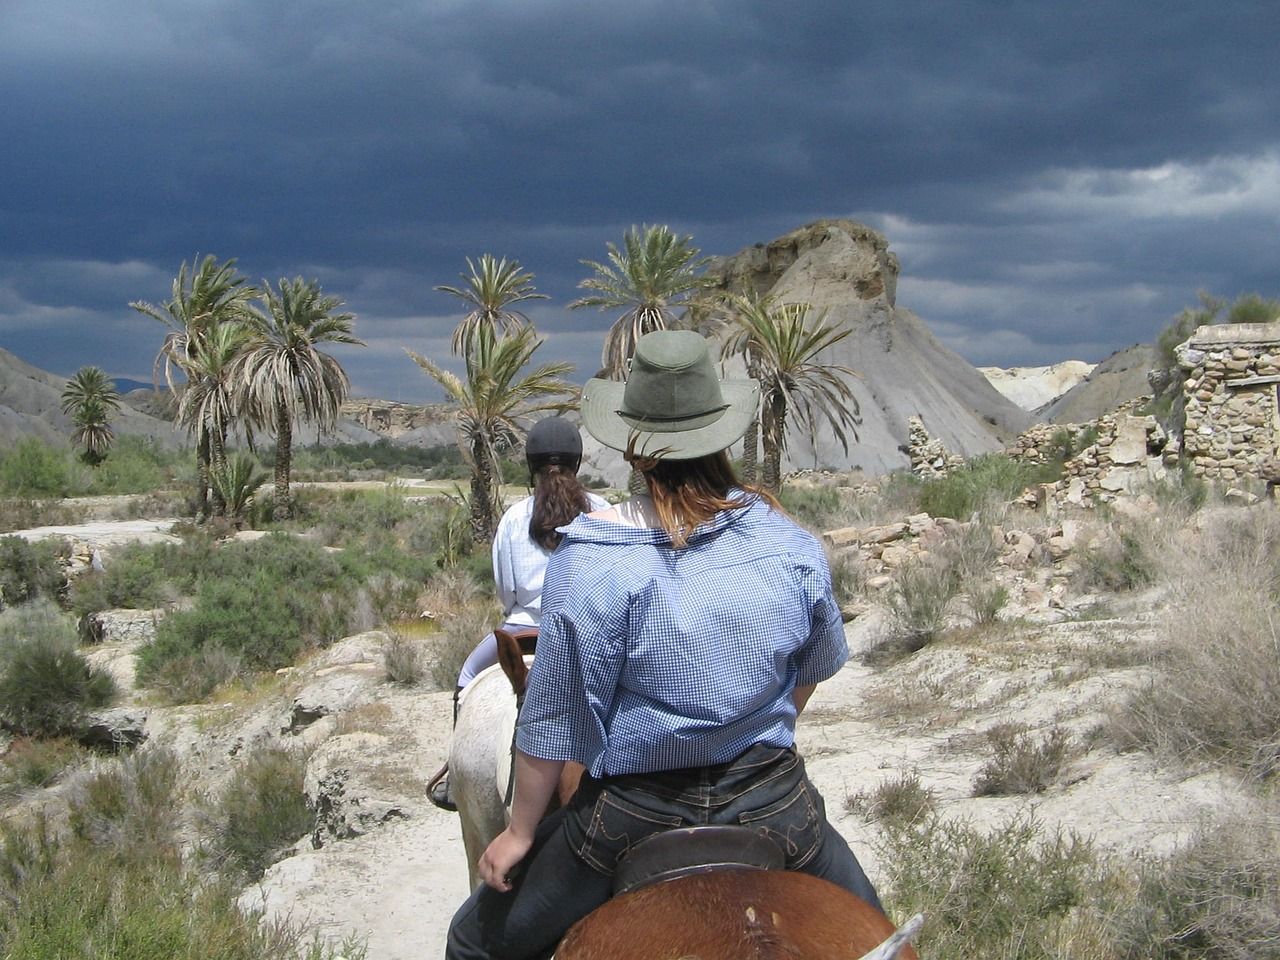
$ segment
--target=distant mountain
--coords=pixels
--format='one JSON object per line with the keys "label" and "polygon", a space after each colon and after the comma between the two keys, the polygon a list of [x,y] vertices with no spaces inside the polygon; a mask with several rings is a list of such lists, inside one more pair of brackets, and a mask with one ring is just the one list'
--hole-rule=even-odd
{"label": "distant mountain", "polygon": [[[61,396],[68,380],[33,366],[0,347],[0,444],[8,445],[25,436],[34,435],[51,442],[68,440],[73,430],[70,418],[60,412]],[[171,423],[134,409],[126,402],[112,418],[112,428],[119,435],[140,435],[164,446],[178,446],[184,441]]]}
{"label": "distant mountain", "polygon": [[1147,380],[1147,373],[1155,366],[1157,351],[1153,344],[1137,344],[1116,352],[1095,367],[1085,379],[1058,398],[1036,411],[1037,421],[1052,423],[1085,423],[1096,419],[1116,409],[1121,403],[1153,392]]}
{"label": "distant mountain", "polygon": [[120,377],[111,379],[113,383],[120,394],[126,394],[132,391],[141,390],[153,390],[154,386],[152,382],[148,381],[141,381]]}
{"label": "distant mountain", "polygon": [[1034,411],[1055,400],[1088,376],[1096,365],[1076,360],[1068,360],[1048,366],[1003,368],[995,367],[980,367],[979,370],[997,390],[1024,410]]}

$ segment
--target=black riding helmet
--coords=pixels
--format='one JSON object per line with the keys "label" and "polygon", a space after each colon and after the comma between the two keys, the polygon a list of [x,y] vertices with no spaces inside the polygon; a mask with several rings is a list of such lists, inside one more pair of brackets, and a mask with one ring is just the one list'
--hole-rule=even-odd
{"label": "black riding helmet", "polygon": [[565,418],[554,416],[541,419],[533,425],[528,434],[525,445],[526,461],[531,474],[536,474],[541,467],[550,464],[566,465],[576,473],[582,457],[582,441],[578,430],[574,424]]}

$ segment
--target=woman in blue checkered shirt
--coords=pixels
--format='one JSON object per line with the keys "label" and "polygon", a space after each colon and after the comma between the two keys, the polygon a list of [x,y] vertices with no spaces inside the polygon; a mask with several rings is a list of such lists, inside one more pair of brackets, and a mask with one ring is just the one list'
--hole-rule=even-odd
{"label": "woman in blue checkered shirt", "polygon": [[[759,402],[755,381],[718,380],[705,339],[690,331],[660,331],[639,339],[626,384],[592,379],[584,390],[582,415],[588,432],[623,455],[644,476],[650,495],[575,519],[549,563],[544,584],[539,644],[516,734],[516,787],[509,826],[480,857],[481,885],[455,915],[445,955],[453,960],[548,957],[569,927],[607,899],[618,860],[635,843],[658,831],[707,823],[748,825],[776,841],[790,868],[824,877],[879,907],[878,897],[845,840],[834,830],[794,748],[795,721],[817,683],[837,673],[849,655],[825,557],[816,539],[784,516],[770,496],[741,488],[726,451],[743,433]],[[567,760],[587,767],[580,789],[566,807],[540,820]]]}

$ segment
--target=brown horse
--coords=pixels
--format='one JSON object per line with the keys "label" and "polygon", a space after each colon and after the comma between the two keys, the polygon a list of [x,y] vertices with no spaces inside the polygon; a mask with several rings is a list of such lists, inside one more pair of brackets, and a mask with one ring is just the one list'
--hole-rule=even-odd
{"label": "brown horse", "polygon": [[919,960],[909,941],[922,923],[922,917],[912,918],[899,932],[884,914],[851,893],[823,879],[792,871],[726,869],[688,875],[640,887],[610,900],[573,926],[561,941],[555,953],[556,960],[651,960],[661,958],[700,960]]}

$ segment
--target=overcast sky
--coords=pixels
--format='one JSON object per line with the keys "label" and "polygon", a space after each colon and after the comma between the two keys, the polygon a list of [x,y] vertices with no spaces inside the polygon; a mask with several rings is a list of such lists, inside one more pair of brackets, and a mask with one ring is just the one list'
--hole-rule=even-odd
{"label": "overcast sky", "polygon": [[200,253],[235,259],[253,281],[303,274],[346,302],[368,347],[338,349],[357,394],[417,402],[440,397],[403,348],[445,360],[459,310],[434,285],[457,282],[467,257],[487,252],[520,260],[551,299],[529,310],[547,340],[537,358],[574,361],[579,381],[595,371],[608,314],[566,309],[587,269],[633,223],[668,223],[709,254],[730,254],[821,217],[850,217],[882,230],[902,264],[898,303],[918,313],[942,340],[975,365],[1040,365],[1067,359],[1095,360],[1153,336],[1200,291],[1280,296],[1280,10],[1272,0],[915,2],[703,0],[125,0],[0,0],[0,346],[63,376],[93,362],[115,375],[147,380],[165,329],[127,308],[130,300],[164,301],[180,264]]}

